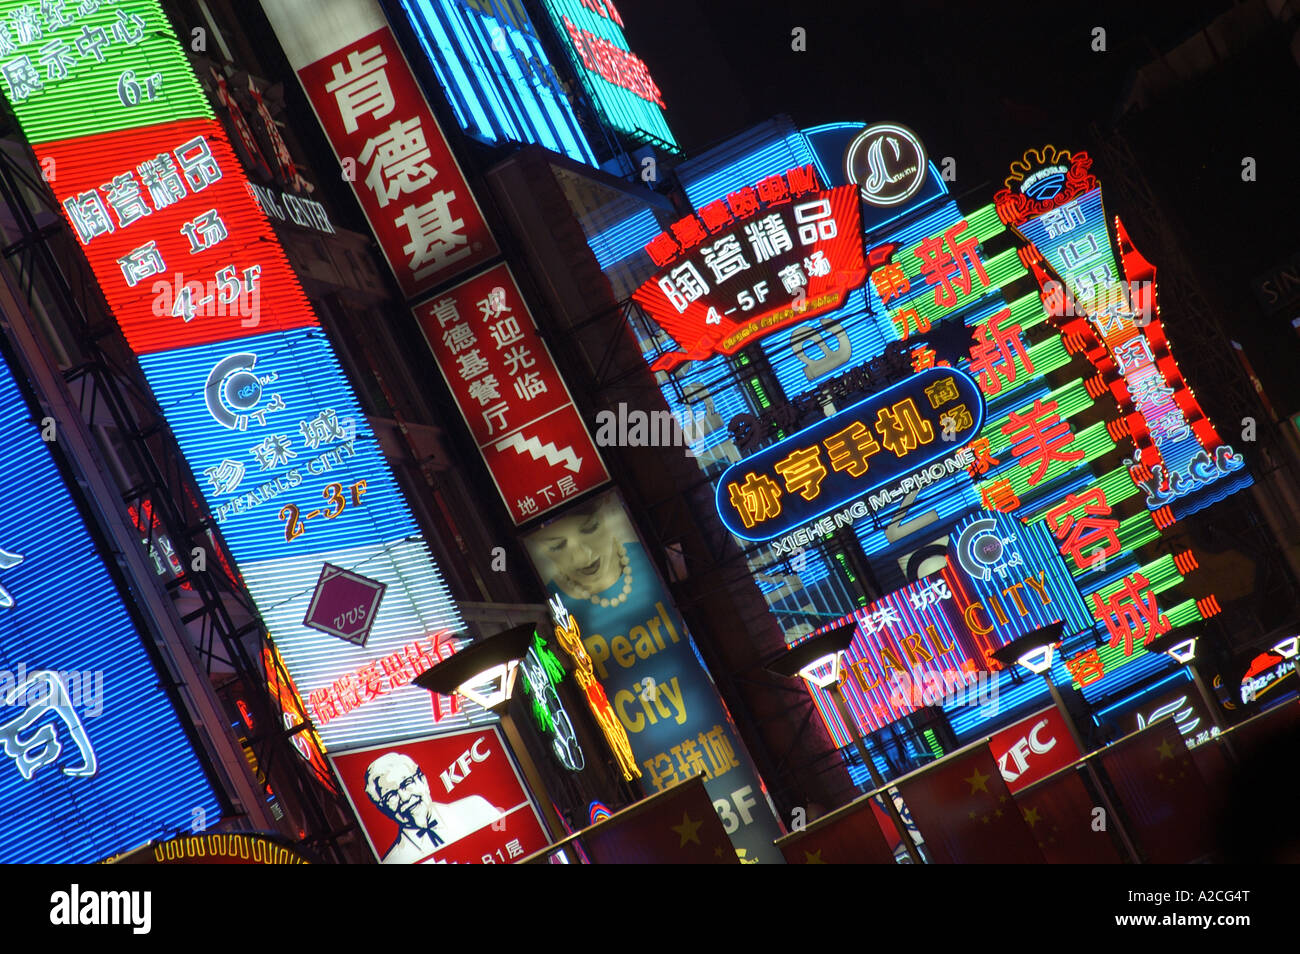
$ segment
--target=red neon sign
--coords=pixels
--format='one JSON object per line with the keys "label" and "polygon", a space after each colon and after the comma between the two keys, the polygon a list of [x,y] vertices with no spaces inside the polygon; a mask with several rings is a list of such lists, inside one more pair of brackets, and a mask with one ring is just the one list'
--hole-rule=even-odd
{"label": "red neon sign", "polygon": [[705,359],[717,353],[731,354],[788,325],[841,307],[848,293],[865,281],[867,273],[861,238],[859,203],[855,186],[821,190],[811,166],[774,176],[703,207],[648,243],[645,250],[663,270],[637,290],[633,297],[684,350],[667,353],[653,364],[654,370],[669,370],[684,361]]}
{"label": "red neon sign", "polygon": [[98,135],[92,156],[83,138],[44,143],[38,148],[42,160],[52,159],[59,172],[55,193],[133,350],[143,354],[274,331],[313,326],[318,324],[260,207],[248,191],[238,160],[217,120],[193,120]]}

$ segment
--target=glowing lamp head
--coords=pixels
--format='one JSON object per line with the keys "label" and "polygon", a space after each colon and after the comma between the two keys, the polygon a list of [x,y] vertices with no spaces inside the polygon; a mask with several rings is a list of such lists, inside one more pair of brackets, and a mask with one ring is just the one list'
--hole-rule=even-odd
{"label": "glowing lamp head", "polygon": [[1273,650],[1286,659],[1295,659],[1300,651],[1300,634],[1296,634],[1283,640],[1274,645]]}
{"label": "glowing lamp head", "polygon": [[841,651],[835,651],[819,658],[800,669],[798,675],[820,688],[826,688],[839,682]]}
{"label": "glowing lamp head", "polygon": [[486,709],[502,706],[509,700],[518,674],[519,664],[536,638],[536,625],[527,623],[502,632],[479,639],[417,676],[413,682],[426,690],[444,695],[458,693]]}
{"label": "glowing lamp head", "polygon": [[1176,661],[1181,664],[1186,664],[1191,662],[1195,658],[1197,637],[1193,637],[1182,641],[1166,650],[1167,654]]}
{"label": "glowing lamp head", "polygon": [[1189,635],[1187,629],[1183,628],[1171,631],[1147,643],[1146,648],[1149,652],[1164,653],[1181,665],[1187,665],[1194,661],[1196,654],[1198,635]]}
{"label": "glowing lamp head", "polygon": [[1051,643],[1031,650],[1019,656],[1016,661],[1033,674],[1040,675],[1051,670],[1055,647]]}
{"label": "glowing lamp head", "polygon": [[510,660],[493,666],[477,674],[457,688],[458,692],[486,710],[491,710],[506,703],[511,697],[519,669],[519,660]]}
{"label": "glowing lamp head", "polygon": [[820,688],[830,688],[839,682],[841,667],[840,656],[849,646],[857,630],[857,622],[850,618],[834,628],[804,639],[797,643],[766,667],[770,672],[788,678],[799,676]]}
{"label": "glowing lamp head", "polygon": [[992,653],[992,657],[1005,666],[1017,663],[1032,673],[1038,675],[1050,673],[1056,647],[1060,645],[1064,625],[1064,621],[1056,621],[1009,642]]}

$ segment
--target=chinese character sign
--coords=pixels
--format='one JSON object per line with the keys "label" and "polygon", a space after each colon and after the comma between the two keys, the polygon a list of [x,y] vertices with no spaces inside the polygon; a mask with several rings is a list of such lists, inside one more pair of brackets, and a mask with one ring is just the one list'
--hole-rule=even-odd
{"label": "chinese character sign", "polygon": [[213,823],[222,809],[163,686],[140,633],[100,552],[86,528],[77,502],[41,436],[38,422],[6,363],[0,360],[0,426],[6,436],[5,473],[23,492],[0,495],[0,638],[6,661],[0,673],[0,766],[0,863],[89,863],[192,825],[192,811],[200,808]]}
{"label": "chinese character sign", "polygon": [[497,487],[515,523],[524,523],[609,480],[604,465],[507,266],[503,263],[418,306],[415,311],[438,366],[461,411]]}
{"label": "chinese character sign", "polygon": [[756,769],[710,677],[693,648],[688,631],[620,503],[608,494],[570,509],[567,514],[530,533],[524,540],[532,561],[550,591],[567,612],[571,628],[581,634],[581,647],[563,646],[575,661],[575,675],[582,670],[601,691],[591,708],[599,722],[610,713],[630,748],[633,770],[624,767],[624,775],[640,774],[643,789],[652,793],[701,773],[716,811],[743,860],[782,861],[772,844],[781,834]]}
{"label": "chinese character sign", "polygon": [[528,794],[497,729],[488,728],[335,754],[331,759],[375,855],[382,864],[512,863],[550,844],[541,817]]}
{"label": "chinese character sign", "polygon": [[1092,629],[1093,621],[1070,575],[1068,567],[1042,523],[1024,524],[1013,516],[997,511],[977,510],[957,522],[949,534],[949,558],[957,604],[977,644],[988,654],[1017,638],[1054,622],[1064,621],[1066,637]]}
{"label": "chinese character sign", "polygon": [[[453,650],[462,623],[353,391],[256,199],[231,145],[198,86],[168,21],[153,0],[115,3],[0,3],[0,84],[44,168],[57,169],[50,186],[158,400],[254,601],[327,746],[363,744],[492,718],[409,685],[416,675]],[[338,606],[325,626],[308,604],[326,565],[367,580],[389,594],[374,606]],[[89,104],[107,103],[94,117],[97,126],[85,128]]]}
{"label": "chinese character sign", "polygon": [[866,277],[856,189],[848,186],[822,191],[811,166],[770,177],[702,207],[651,241],[645,249],[661,270],[633,296],[682,349],[657,360],[654,369],[669,369],[682,361],[706,359],[716,353],[731,354],[783,327],[840,308],[849,292],[862,284]]}
{"label": "chinese character sign", "polygon": [[[868,734],[922,707],[941,704],[951,697],[968,693],[973,704],[979,691],[969,689],[981,678],[976,674],[988,668],[964,620],[952,588],[951,564],[942,573],[932,575],[894,592],[832,625],[856,622],[855,636],[843,657],[841,674],[844,694],[859,729]],[[806,684],[838,745],[851,745],[851,739],[838,732],[839,716],[825,689]]]}
{"label": "chinese character sign", "polygon": [[983,425],[985,407],[982,393],[970,376],[951,368],[929,368],[731,466],[718,483],[717,505],[724,524],[735,534],[749,540],[773,539],[814,519],[967,444]]}
{"label": "chinese character sign", "polygon": [[[317,16],[318,6],[266,4],[270,16],[278,6],[291,23],[294,39],[286,50],[312,49],[322,55],[309,61],[292,63],[332,146],[349,177],[356,196],[404,293],[411,298],[495,256],[499,251],[466,180],[389,27],[385,25],[365,35],[341,36],[330,32],[331,24]],[[356,6],[371,7],[369,0],[359,0]],[[282,40],[286,32],[277,25]]]}

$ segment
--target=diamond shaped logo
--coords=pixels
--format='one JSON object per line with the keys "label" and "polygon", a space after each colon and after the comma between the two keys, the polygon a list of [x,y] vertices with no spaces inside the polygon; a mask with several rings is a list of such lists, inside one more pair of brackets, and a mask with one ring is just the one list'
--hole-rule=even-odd
{"label": "diamond shaped logo", "polygon": [[372,580],[339,567],[327,563],[324,564],[303,623],[307,626],[359,646],[364,646],[369,635],[387,584]]}

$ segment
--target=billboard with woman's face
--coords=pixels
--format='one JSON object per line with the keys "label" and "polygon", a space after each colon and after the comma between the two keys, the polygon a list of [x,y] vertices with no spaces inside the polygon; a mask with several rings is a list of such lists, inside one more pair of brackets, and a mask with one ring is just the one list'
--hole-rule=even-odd
{"label": "billboard with woman's face", "polygon": [[574,508],[523,539],[535,566],[552,595],[558,597],[577,622],[595,673],[628,737],[648,794],[697,774],[703,774],[711,800],[743,861],[782,862],[772,842],[782,834],[755,768],[677,610],[618,498],[610,492]]}

